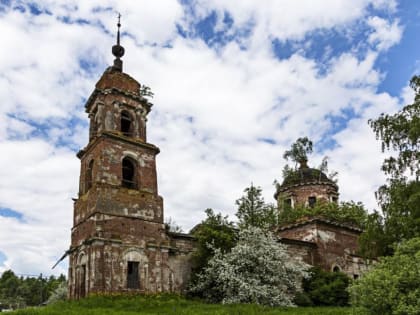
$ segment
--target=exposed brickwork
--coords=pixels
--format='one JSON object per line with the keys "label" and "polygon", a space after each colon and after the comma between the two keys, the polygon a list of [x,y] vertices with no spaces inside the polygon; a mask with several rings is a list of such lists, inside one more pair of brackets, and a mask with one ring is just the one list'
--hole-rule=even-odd
{"label": "exposed brickwork", "polygon": [[293,201],[293,205],[301,204],[307,206],[309,201],[309,197],[315,197],[318,203],[332,202],[334,197],[334,200],[338,200],[338,193],[337,189],[333,186],[326,184],[312,183],[314,184],[307,184],[301,185],[297,184],[290,187],[286,190],[279,192],[277,200],[280,208],[283,206],[284,199],[291,198]]}
{"label": "exposed brickwork", "polygon": [[135,95],[140,96],[139,91],[140,85],[137,81],[127,74],[119,71],[115,71],[111,68],[106,70],[106,71],[99,80],[96,85],[96,89],[110,89],[112,88],[131,93]]}
{"label": "exposed brickwork", "polygon": [[[89,144],[77,154],[81,161],[79,197],[74,204],[74,219],[71,238],[69,276],[69,296],[73,299],[100,292],[137,292],[142,293],[165,292],[183,292],[191,274],[191,254],[194,250],[194,238],[190,235],[166,232],[163,222],[164,213],[163,199],[158,193],[156,167],[156,159],[159,149],[152,144],[147,143],[146,130],[147,115],[152,106],[140,93],[141,85],[131,77],[110,67],[103,74],[85,105],[90,119]],[[280,227],[277,232],[291,255],[302,259],[312,265],[316,265],[331,271],[336,267],[352,276],[362,274],[368,267],[365,261],[356,255],[359,230],[319,219],[312,219],[289,226]],[[316,198],[317,202],[337,202],[339,188],[323,174],[307,168],[300,170],[301,181],[291,178],[277,189],[275,196],[281,210],[286,199],[290,199],[292,207],[297,204],[309,205],[309,198]]]}
{"label": "exposed brickwork", "polygon": [[[190,258],[193,247],[194,239],[188,235],[176,234],[168,234],[163,223],[163,199],[158,193],[156,167],[156,155],[160,152],[157,147],[146,142],[146,118],[151,106],[139,93],[140,84],[128,75],[108,68],[97,84],[95,90],[87,101],[86,108],[90,118],[90,140],[87,146],[77,154],[81,161],[79,197],[74,204],[74,225],[72,229],[69,275],[69,298],[79,298],[88,294],[98,292],[182,292],[190,276]],[[123,160],[129,159],[129,170],[124,171]],[[135,264],[135,271],[129,269]],[[123,121],[123,113],[128,120]]]}
{"label": "exposed brickwork", "polygon": [[[300,257],[309,264],[320,267],[328,271],[339,270],[345,272],[351,277],[358,277],[369,268],[371,262],[363,259],[357,255],[358,249],[358,240],[361,230],[350,226],[339,224],[335,222],[320,218],[304,218],[294,224],[286,226],[280,226],[277,230],[278,235],[282,238],[282,242],[288,245],[290,254],[294,256]],[[310,202],[315,200],[317,204],[324,204],[332,202],[337,203],[339,194],[337,185],[332,181],[322,172],[316,169],[309,168],[304,162],[300,168],[284,179],[283,183],[277,187],[276,192],[274,196],[278,203],[279,212],[287,206],[293,208],[299,205],[307,207],[311,206]]]}
{"label": "exposed brickwork", "polygon": [[[286,239],[285,243],[295,240],[303,241],[304,243],[300,244],[299,243],[290,245],[290,251],[293,255],[301,257],[308,263],[312,265],[318,266],[328,271],[332,271],[336,268],[352,277],[358,277],[369,268],[369,262],[363,259],[357,255],[358,249],[358,240],[361,230],[353,227],[339,224],[335,222],[320,218],[304,220],[295,224],[281,227],[277,230],[277,235]],[[297,251],[295,247],[301,247],[301,252]],[[305,243],[311,243],[311,247]]]}

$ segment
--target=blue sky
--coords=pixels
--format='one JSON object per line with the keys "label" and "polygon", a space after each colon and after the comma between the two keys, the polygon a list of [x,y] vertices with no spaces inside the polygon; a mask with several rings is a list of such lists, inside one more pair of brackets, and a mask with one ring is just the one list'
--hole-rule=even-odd
{"label": "blue sky", "polygon": [[186,1],[166,0],[159,1],[71,0],[64,3],[55,0],[35,1],[0,1],[0,31],[2,35],[0,54],[0,153],[0,267],[0,271],[10,268],[25,274],[66,272],[66,262],[52,272],[50,268],[69,246],[72,220],[72,199],[78,192],[79,162],[74,154],[87,144],[88,123],[84,103],[102,73],[112,62],[111,47],[115,41],[117,11],[122,13],[122,43],[126,50],[124,70],[143,84],[151,87],[155,95],[148,123],[148,140],[161,148],[157,161],[159,190],[165,201],[165,216],[173,219],[187,231],[204,217],[204,209],[211,207],[234,218],[236,200],[251,182],[262,187],[266,201],[273,202],[273,179],[281,180],[281,171],[285,163],[281,155],[298,137],[307,136],[315,142],[315,151],[308,164],[318,166],[325,155],[330,157],[330,168],[339,172],[340,200],[362,201],[370,211],[377,207],[373,192],[386,180],[379,169],[384,155],[366,121],[384,112],[394,112],[414,99],[407,82],[420,71],[418,35],[420,31],[420,4],[416,1],[364,0],[275,1],[205,0]]}

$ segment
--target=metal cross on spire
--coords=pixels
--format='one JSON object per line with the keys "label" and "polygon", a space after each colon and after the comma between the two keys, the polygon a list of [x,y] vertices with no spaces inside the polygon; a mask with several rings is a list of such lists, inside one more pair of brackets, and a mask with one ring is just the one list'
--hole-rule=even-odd
{"label": "metal cross on spire", "polygon": [[124,54],[125,50],[124,49],[120,44],[120,29],[121,25],[120,21],[121,15],[122,14],[118,13],[117,33],[117,43],[112,48],[112,53],[116,58],[114,59],[114,63],[113,67],[114,69],[122,72],[122,60],[120,59]]}

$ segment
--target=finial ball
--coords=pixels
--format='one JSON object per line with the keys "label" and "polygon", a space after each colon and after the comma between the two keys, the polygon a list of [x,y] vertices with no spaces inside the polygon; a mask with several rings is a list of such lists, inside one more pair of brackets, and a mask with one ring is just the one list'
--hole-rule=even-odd
{"label": "finial ball", "polygon": [[115,57],[120,58],[124,55],[125,51],[123,47],[122,46],[117,44],[117,45],[112,46],[112,53]]}

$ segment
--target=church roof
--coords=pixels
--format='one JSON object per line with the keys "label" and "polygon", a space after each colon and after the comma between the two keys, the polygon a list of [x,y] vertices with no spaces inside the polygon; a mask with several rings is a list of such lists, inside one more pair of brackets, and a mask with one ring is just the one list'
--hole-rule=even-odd
{"label": "church roof", "polygon": [[309,168],[306,161],[302,161],[299,169],[291,171],[290,174],[285,177],[281,185],[278,186],[274,197],[276,200],[279,193],[288,189],[292,187],[308,185],[327,185],[331,186],[338,191],[338,186],[333,180],[329,179],[327,175],[319,169],[313,168]]}
{"label": "church roof", "polygon": [[299,184],[311,184],[315,183],[317,184],[322,183],[336,185],[333,181],[328,178],[326,174],[319,170],[314,168],[301,168],[294,171],[283,180],[281,187],[285,187],[294,185]]}
{"label": "church roof", "polygon": [[281,231],[288,230],[303,226],[314,223],[323,224],[333,226],[340,228],[349,230],[357,233],[361,233],[363,230],[351,224],[338,222],[338,221],[320,216],[316,216],[314,217],[306,217],[299,220],[294,223],[291,224],[281,225],[276,229],[277,232]]}

